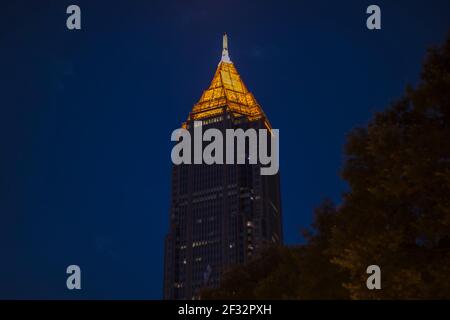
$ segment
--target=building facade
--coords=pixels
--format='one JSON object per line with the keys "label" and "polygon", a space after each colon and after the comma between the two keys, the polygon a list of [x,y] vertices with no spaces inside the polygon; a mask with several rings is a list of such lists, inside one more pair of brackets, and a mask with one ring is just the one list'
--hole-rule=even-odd
{"label": "building facade", "polygon": [[[188,164],[174,165],[172,175],[172,190],[169,229],[165,242],[164,281],[164,299],[192,299],[197,297],[203,288],[218,286],[222,274],[231,266],[245,263],[265,245],[283,243],[279,175],[260,175],[261,164]],[[201,123],[203,131],[210,128],[217,128],[225,134],[226,129],[271,129],[270,123],[252,94],[244,84],[229,57],[228,50],[227,36],[224,35],[222,57],[209,87],[194,106],[187,120],[182,126],[193,135],[194,125]]]}

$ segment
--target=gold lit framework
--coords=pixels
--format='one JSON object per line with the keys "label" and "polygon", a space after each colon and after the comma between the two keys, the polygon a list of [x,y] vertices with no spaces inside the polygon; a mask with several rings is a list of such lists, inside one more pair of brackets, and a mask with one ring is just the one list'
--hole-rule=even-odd
{"label": "gold lit framework", "polygon": [[252,93],[248,91],[247,87],[245,86],[232,62],[227,62],[221,61],[217,69],[208,89],[204,91],[198,103],[194,105],[193,109],[190,114],[188,120],[200,120],[221,114],[228,110],[236,116],[245,116],[251,121],[265,117],[263,112]]}
{"label": "gold lit framework", "polygon": [[225,113],[231,114],[234,118],[245,118],[249,121],[263,120],[265,128],[272,132],[270,124],[262,109],[251,92],[247,89],[229,56],[228,47],[228,37],[224,33],[223,40],[223,44],[222,57],[208,89],[204,91],[200,99],[194,106],[186,122],[182,124],[182,128],[188,128],[188,121],[196,121],[201,120],[203,123],[223,119],[222,115]]}

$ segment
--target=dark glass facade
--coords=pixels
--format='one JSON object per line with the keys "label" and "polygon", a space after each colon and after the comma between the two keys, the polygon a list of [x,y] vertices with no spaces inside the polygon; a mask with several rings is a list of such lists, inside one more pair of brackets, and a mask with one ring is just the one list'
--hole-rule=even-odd
{"label": "dark glass facade", "polygon": [[[244,263],[266,244],[282,244],[281,206],[280,200],[279,175],[260,175],[260,164],[207,164],[174,165],[172,179],[172,201],[170,215],[170,229],[165,241],[165,264],[164,295],[165,299],[191,299],[196,297],[202,288],[218,286],[222,273],[231,265]],[[219,116],[203,119],[202,129],[216,128],[222,131],[225,138],[225,129],[248,128],[260,129],[265,127],[265,118],[251,121],[246,117],[227,112],[224,106],[224,112]],[[193,120],[186,122],[186,128],[193,134]]]}

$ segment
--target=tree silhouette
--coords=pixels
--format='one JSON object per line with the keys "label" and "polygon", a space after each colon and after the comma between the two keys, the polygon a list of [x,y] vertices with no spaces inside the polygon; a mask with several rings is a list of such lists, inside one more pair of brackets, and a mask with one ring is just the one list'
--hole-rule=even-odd
{"label": "tree silhouette", "polygon": [[[367,127],[355,130],[349,135],[345,150],[346,160],[342,175],[352,188],[344,197],[343,203],[339,210],[338,220],[332,236],[330,251],[333,257],[332,262],[351,273],[345,284],[351,298],[437,298],[450,297],[450,138],[450,37],[442,47],[430,50],[423,67],[420,83],[416,89],[408,88],[403,98],[385,111],[377,114]],[[382,290],[368,291],[365,285],[365,269],[372,264],[380,265],[382,272]]]}

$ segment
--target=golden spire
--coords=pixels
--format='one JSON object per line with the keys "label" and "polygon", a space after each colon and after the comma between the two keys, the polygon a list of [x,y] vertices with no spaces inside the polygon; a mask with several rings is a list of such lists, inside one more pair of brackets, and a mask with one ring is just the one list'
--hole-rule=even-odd
{"label": "golden spire", "polygon": [[198,120],[222,114],[226,109],[236,116],[245,116],[251,120],[258,119],[264,117],[264,113],[251,92],[247,88],[240,77],[234,65],[229,58],[228,47],[228,37],[224,33],[223,40],[223,44],[222,57],[214,76],[208,89],[204,91],[199,101],[194,106],[189,116],[189,120]]}

